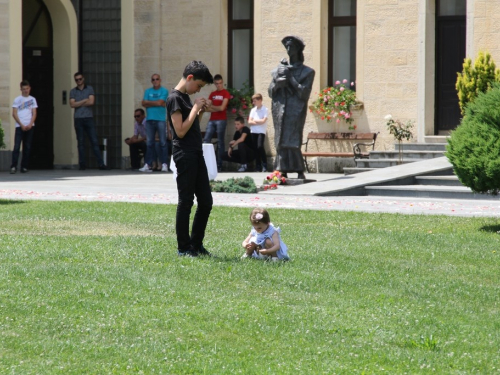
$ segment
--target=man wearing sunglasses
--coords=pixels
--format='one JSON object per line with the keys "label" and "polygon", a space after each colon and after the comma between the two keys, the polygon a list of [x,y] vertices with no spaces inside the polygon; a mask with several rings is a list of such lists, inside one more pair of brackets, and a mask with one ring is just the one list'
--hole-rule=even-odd
{"label": "man wearing sunglasses", "polygon": [[140,153],[146,154],[147,150],[146,139],[147,139],[146,132],[146,120],[145,111],[141,108],[139,108],[134,111],[134,117],[135,121],[134,126],[134,136],[125,139],[125,143],[129,146],[130,150],[130,154],[131,166],[132,170],[138,170],[140,167]]}
{"label": "man wearing sunglasses", "polygon": [[161,79],[159,74],[153,74],[151,80],[153,87],[146,89],[143,97],[142,106],[146,108],[147,113],[146,120],[147,146],[147,152],[145,158],[145,165],[138,171],[145,172],[152,172],[152,168],[155,143],[155,135],[158,134],[160,141],[160,147],[161,151],[159,157],[160,162],[162,165],[161,172],[168,172],[168,151],[167,140],[166,117],[166,108],[165,104],[168,96],[168,90],[161,86]]}
{"label": "man wearing sunglasses", "polygon": [[105,164],[101,155],[94,124],[92,107],[95,102],[95,95],[92,86],[86,85],[84,75],[80,72],[74,73],[74,78],[77,86],[70,91],[70,107],[75,109],[74,114],[74,125],[77,139],[79,160],[79,170],[86,170],[85,151],[85,133],[89,139],[94,154],[98,161],[100,171],[109,169]]}

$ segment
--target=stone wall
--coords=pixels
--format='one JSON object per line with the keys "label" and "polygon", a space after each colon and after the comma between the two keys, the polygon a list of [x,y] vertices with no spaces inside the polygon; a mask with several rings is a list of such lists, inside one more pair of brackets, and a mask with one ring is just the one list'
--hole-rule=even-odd
{"label": "stone wall", "polygon": [[[489,51],[497,65],[500,66],[500,1],[482,0],[469,1],[468,4],[468,21],[469,23],[468,28],[472,28],[473,32],[472,35],[472,50],[467,50],[467,55],[474,60],[476,57],[479,51]],[[470,24],[472,18],[472,26]]]}
{"label": "stone wall", "polygon": [[363,51],[357,60],[358,70],[362,69],[361,82],[358,78],[358,86],[364,106],[363,118],[361,122],[360,130],[368,130],[372,132],[381,131],[376,144],[376,149],[393,149],[394,138],[388,134],[384,117],[388,114],[403,121],[412,120],[417,121],[418,87],[419,68],[418,63],[419,44],[418,39],[418,2],[414,0],[399,0],[385,1],[365,0],[358,3],[358,8],[363,24],[363,32],[358,34],[358,44]]}

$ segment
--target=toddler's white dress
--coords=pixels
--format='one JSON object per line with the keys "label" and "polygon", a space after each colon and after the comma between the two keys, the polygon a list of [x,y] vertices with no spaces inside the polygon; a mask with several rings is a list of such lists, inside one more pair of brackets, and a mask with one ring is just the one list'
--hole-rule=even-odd
{"label": "toddler's white dress", "polygon": [[[277,258],[285,260],[289,260],[288,249],[286,245],[282,240],[280,235],[281,231],[279,227],[274,227],[272,223],[270,223],[267,229],[261,233],[258,233],[252,226],[251,232],[251,236],[250,241],[264,248],[265,248],[265,243],[266,239],[270,239],[273,243],[273,235],[276,231],[279,237],[280,247],[277,253]],[[259,253],[255,250],[251,257],[259,258]]]}

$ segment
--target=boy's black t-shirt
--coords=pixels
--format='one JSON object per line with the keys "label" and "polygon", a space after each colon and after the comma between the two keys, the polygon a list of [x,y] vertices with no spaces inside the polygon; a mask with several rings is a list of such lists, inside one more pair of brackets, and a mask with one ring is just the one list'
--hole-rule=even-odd
{"label": "boy's black t-shirt", "polygon": [[202,151],[202,139],[200,126],[198,117],[196,117],[191,127],[182,139],[178,137],[170,115],[177,111],[180,111],[182,116],[182,121],[185,121],[188,117],[193,107],[189,95],[181,92],[175,89],[173,89],[167,100],[166,104],[168,116],[173,129],[173,140],[172,138],[173,153],[175,153],[177,149],[181,149],[185,152],[197,152]]}
{"label": "boy's black t-shirt", "polygon": [[239,131],[237,131],[234,133],[233,140],[238,140],[242,135],[243,134],[247,134],[243,143],[250,148],[253,148],[253,143],[252,141],[250,129],[246,126],[245,126]]}

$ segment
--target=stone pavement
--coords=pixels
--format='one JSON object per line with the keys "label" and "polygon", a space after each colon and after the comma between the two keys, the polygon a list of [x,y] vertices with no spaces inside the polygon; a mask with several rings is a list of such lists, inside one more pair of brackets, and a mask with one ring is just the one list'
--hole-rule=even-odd
{"label": "stone pavement", "polygon": [[[165,204],[177,204],[177,192],[173,175],[157,172],[147,174],[133,171],[113,170],[109,171],[89,170],[85,171],[67,170],[53,170],[35,171],[24,174],[19,173],[12,175],[4,171],[0,172],[0,199],[21,200],[38,200],[126,202]],[[256,207],[344,211],[351,211],[411,214],[440,214],[454,216],[473,216],[500,217],[500,201],[481,201],[451,200],[437,199],[354,196],[322,196],[296,193],[297,189],[290,186],[279,186],[277,191],[271,193],[241,194],[213,193],[215,206]],[[343,174],[308,174],[307,178],[316,180],[319,182],[303,185],[299,191],[317,190],[314,186],[334,184],[336,179],[343,179]],[[267,173],[248,172],[242,173],[224,172],[217,175],[217,180],[225,180],[231,177],[251,176],[259,186]]]}

